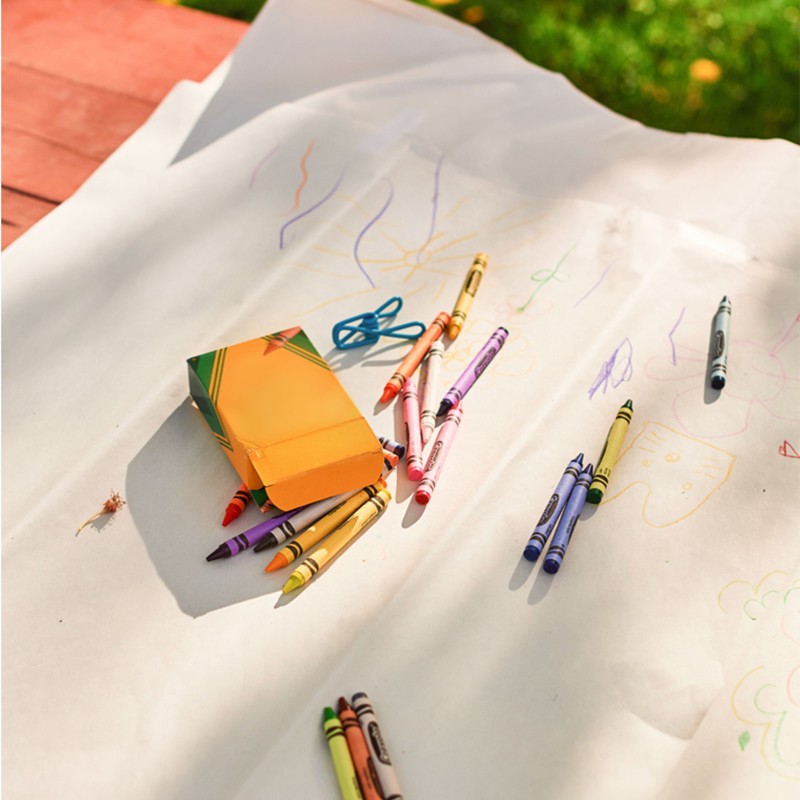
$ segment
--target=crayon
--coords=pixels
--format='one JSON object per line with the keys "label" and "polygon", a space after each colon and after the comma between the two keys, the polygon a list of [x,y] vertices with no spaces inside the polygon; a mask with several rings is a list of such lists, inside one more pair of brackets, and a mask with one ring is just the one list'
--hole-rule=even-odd
{"label": "crayon", "polygon": [[227,506],[222,523],[222,527],[227,527],[228,524],[238,518],[244,510],[252,498],[245,483],[242,483]]}
{"label": "crayon", "polygon": [[462,400],[505,343],[509,334],[508,330],[502,326],[497,328],[443,398],[437,413],[437,417],[445,414],[454,406]]}
{"label": "crayon", "polygon": [[583,453],[579,453],[567,466],[544,510],[523,552],[523,556],[530,561],[536,561],[543,550],[549,536],[556,524],[565,506],[577,479],[582,469]]}
{"label": "crayon", "polygon": [[[276,547],[315,523],[338,506],[362,490],[358,489],[322,500],[305,507],[276,527],[254,546],[254,552],[257,553],[269,548]],[[384,465],[382,469],[381,478],[385,478],[397,465],[399,460],[396,454],[384,450]]]}
{"label": "crayon", "polygon": [[341,795],[344,800],[363,800],[354,766],[345,737],[341,722],[333,709],[325,706],[323,714],[323,728],[328,744]]}
{"label": "crayon", "polygon": [[593,476],[593,468],[590,463],[581,472],[570,495],[565,508],[545,557],[543,565],[544,571],[550,574],[554,574],[559,570],[572,534],[586,499],[588,488]]}
{"label": "crayon", "polygon": [[377,771],[384,800],[403,800],[402,794],[380,727],[368,695],[362,691],[352,696],[352,705],[358,717],[359,723],[363,731]]}
{"label": "crayon", "polygon": [[418,391],[416,383],[413,378],[409,377],[404,384],[402,392],[403,410],[407,449],[406,466],[409,479],[417,482],[422,476],[424,463],[422,453],[422,445],[420,427],[420,415]]}
{"label": "crayon", "polygon": [[263,538],[301,509],[298,509],[281,514],[263,522],[228,540],[217,547],[215,551],[205,557],[208,562],[231,557],[254,545],[258,545]]}
{"label": "crayon", "polygon": [[449,411],[432,448],[426,464],[424,473],[418,485],[415,495],[416,502],[424,505],[428,503],[439,479],[443,465],[461,421],[463,414],[462,408],[459,404]]}
{"label": "crayon", "polygon": [[282,347],[287,343],[302,330],[302,326],[296,326],[280,332],[274,335],[270,336],[265,348],[263,355],[267,355],[276,350]]}
{"label": "crayon", "polygon": [[712,340],[712,358],[710,374],[712,388],[720,390],[725,386],[726,382],[729,341],[729,332],[732,309],[730,300],[727,295],[722,298],[714,318]]}
{"label": "crayon", "polygon": [[412,375],[428,351],[433,342],[439,339],[449,322],[450,316],[445,312],[440,312],[402,361],[395,372],[386,384],[380,400],[381,403],[385,403],[397,395],[408,377]]}
{"label": "crayon", "polygon": [[373,759],[370,753],[364,733],[358,721],[358,717],[352,707],[344,697],[339,697],[337,710],[354,766],[359,784],[364,800],[383,800],[383,796]]}
{"label": "crayon", "polygon": [[455,340],[462,329],[485,270],[488,264],[488,254],[481,252],[476,255],[472,265],[468,272],[460,294],[455,304],[448,329],[448,336],[451,340]]}
{"label": "crayon", "polygon": [[282,593],[287,594],[308,582],[322,569],[348,547],[358,536],[385,508],[391,498],[391,493],[386,489],[382,489],[379,493],[362,505],[304,560],[302,564],[294,570],[282,588]]}
{"label": "crayon", "polygon": [[608,485],[613,468],[617,460],[633,415],[633,405],[631,399],[621,406],[609,431],[594,474],[594,478],[588,491],[587,502],[594,504],[599,504]]}
{"label": "crayon", "polygon": [[437,399],[444,351],[444,346],[440,339],[432,344],[426,359],[425,381],[423,391],[421,406],[421,437],[423,446],[428,443],[436,424]]}
{"label": "crayon", "polygon": [[386,481],[381,477],[378,482],[359,491],[354,494],[323,517],[304,529],[296,539],[285,546],[279,551],[265,569],[267,573],[284,567],[291,563],[311,547],[319,542],[343,523],[361,506],[368,500],[386,487]]}
{"label": "crayon", "polygon": [[395,454],[402,459],[405,454],[405,447],[400,443],[386,437],[377,437],[383,449]]}

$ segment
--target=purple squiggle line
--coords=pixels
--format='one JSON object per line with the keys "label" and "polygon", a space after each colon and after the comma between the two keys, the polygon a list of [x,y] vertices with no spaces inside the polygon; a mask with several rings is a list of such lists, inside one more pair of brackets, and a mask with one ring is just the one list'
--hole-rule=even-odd
{"label": "purple squiggle line", "polygon": [[431,241],[435,229],[438,210],[439,187],[441,167],[445,156],[441,155],[437,162],[434,183],[434,191],[432,199],[432,214],[431,223],[427,239],[420,248],[416,257],[416,263],[420,264],[422,253],[427,245]]}
{"label": "purple squiggle line", "polygon": [[255,179],[258,172],[275,154],[280,148],[280,144],[278,144],[266,155],[261,160],[256,166],[252,172],[251,175],[248,188],[252,188],[255,182]]}
{"label": "purple squiggle line", "polygon": [[377,287],[365,269],[360,260],[358,253],[361,241],[367,232],[382,216],[386,211],[394,198],[394,188],[392,182],[387,178],[383,178],[389,185],[390,193],[384,205],[375,217],[371,219],[359,234],[354,245],[353,253],[356,262],[363,275],[367,278],[373,289]]}
{"label": "purple squiggle line", "polygon": [[584,300],[598,287],[603,280],[613,264],[612,261],[606,268],[601,275],[597,282],[591,287],[587,293],[576,302],[573,306],[573,308],[577,307]]}
{"label": "purple squiggle line", "polygon": [[295,222],[313,212],[326,202],[338,189],[346,173],[346,169],[344,169],[331,189],[324,197],[307,209],[286,222],[281,228],[279,238],[279,245],[280,249],[285,249],[284,235],[287,228]]}
{"label": "purple squiggle line", "polygon": [[682,320],[685,311],[685,307],[683,307],[678,318],[673,327],[669,332],[668,336],[672,350],[672,357],[673,365],[677,366],[676,349],[672,336]]}
{"label": "purple squiggle line", "polygon": [[[632,358],[633,354],[633,348],[629,339],[625,337],[612,354],[608,361],[604,363],[589,390],[589,398],[592,399],[595,393],[602,388],[603,395],[607,390],[610,381],[612,388],[617,388],[622,382],[630,380],[633,374]],[[618,379],[614,377],[614,370],[617,365],[617,359],[620,353],[626,345],[629,352],[623,355],[620,363],[624,365]]]}

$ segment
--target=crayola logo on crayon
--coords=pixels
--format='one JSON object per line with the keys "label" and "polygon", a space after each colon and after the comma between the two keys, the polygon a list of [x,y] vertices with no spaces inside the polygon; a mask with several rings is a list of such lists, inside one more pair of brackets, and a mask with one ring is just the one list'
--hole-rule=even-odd
{"label": "crayola logo on crayon", "polygon": [[441,451],[443,444],[441,440],[437,440],[432,448],[426,468],[426,471],[431,471],[434,467]]}
{"label": "crayola logo on crayon", "polygon": [[482,373],[491,361],[497,352],[497,348],[492,347],[488,350],[483,358],[474,369],[474,373],[476,377],[481,375]]}
{"label": "crayola logo on crayon", "polygon": [[482,276],[482,272],[475,270],[470,273],[464,292],[474,296],[478,289]]}
{"label": "crayola logo on crayon", "polygon": [[540,519],[537,527],[547,523],[554,511],[559,501],[559,494],[553,494],[550,499]]}
{"label": "crayola logo on crayon", "polygon": [[724,351],[725,345],[725,336],[723,331],[719,330],[714,332],[714,358],[722,356]]}
{"label": "crayola logo on crayon", "polygon": [[383,740],[379,726],[376,722],[368,722],[368,733],[375,752],[379,760],[384,764],[391,765],[391,761],[388,754],[388,751]]}

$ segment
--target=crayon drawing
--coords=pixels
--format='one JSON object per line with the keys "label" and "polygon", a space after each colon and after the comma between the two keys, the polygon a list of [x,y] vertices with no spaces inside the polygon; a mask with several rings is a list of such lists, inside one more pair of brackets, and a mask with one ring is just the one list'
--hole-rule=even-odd
{"label": "crayon drawing", "polygon": [[731,581],[718,594],[718,606],[727,613],[736,612],[757,624],[766,641],[779,643],[771,660],[748,669],[735,685],[730,698],[731,709],[737,720],[751,726],[737,738],[742,751],[749,741],[758,739],[758,752],[764,764],[773,772],[787,779],[800,781],[800,579],[793,579],[783,570],[774,570],[761,578],[755,586],[744,580]]}
{"label": "crayon drawing", "polygon": [[613,494],[607,493],[602,502],[603,505],[614,501],[629,491],[641,486],[645,492],[642,508],[642,519],[649,526],[659,528],[675,525],[693,514],[707,502],[729,477],[735,461],[735,456],[717,447],[683,434],[660,423],[646,422],[643,428],[621,454],[615,466],[611,487],[618,481],[627,481],[623,488]]}
{"label": "crayon drawing", "polygon": [[683,323],[676,334],[678,325],[684,317],[683,312],[669,335],[670,355],[653,357],[646,363],[645,372],[650,379],[674,385],[673,414],[680,428],[687,434],[705,439],[725,438],[738,435],[748,430],[753,414],[765,413],[774,418],[794,422],[800,421],[800,338],[796,331],[798,316],[787,323],[782,315],[754,296],[736,297],[732,315],[728,381],[723,391],[726,413],[703,401],[707,380],[708,319],[699,320],[696,309],[692,312],[693,320],[690,325]]}
{"label": "crayon drawing", "polygon": [[575,308],[579,305],[593,293],[603,281],[609,271],[613,265],[613,263],[609,263],[605,268],[597,281],[572,307]]}
{"label": "crayon drawing", "polygon": [[800,459],[800,454],[794,446],[785,439],[784,442],[780,445],[778,449],[779,455],[787,458],[796,459]]}
{"label": "crayon drawing", "polygon": [[315,140],[312,139],[300,161],[301,180],[296,189],[294,199],[294,203],[287,213],[291,213],[299,208],[301,195],[304,188],[308,181],[307,162],[314,148]]}
{"label": "crayon drawing", "polygon": [[537,271],[530,276],[530,280],[537,284],[524,304],[517,309],[518,313],[524,313],[537,294],[546,284],[552,280],[556,280],[562,282],[569,280],[569,276],[558,272],[564,262],[577,246],[577,242],[565,252],[552,270],[544,268]]}
{"label": "crayon drawing", "polygon": [[613,352],[608,360],[604,362],[589,389],[588,394],[590,400],[599,390],[605,395],[610,385],[614,389],[623,383],[631,380],[633,373],[633,346],[626,336]]}

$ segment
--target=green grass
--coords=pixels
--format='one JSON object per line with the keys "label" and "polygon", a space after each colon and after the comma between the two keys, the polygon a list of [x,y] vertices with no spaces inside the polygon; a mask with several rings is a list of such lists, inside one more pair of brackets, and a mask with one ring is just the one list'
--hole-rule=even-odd
{"label": "green grass", "polygon": [[[442,0],[418,2],[473,25],[491,37],[511,47],[528,60],[565,75],[586,94],[619,113],[653,127],[674,131],[696,131],[732,136],[800,140],[800,6],[796,0],[560,0]],[[264,0],[183,0],[183,4],[241,19],[253,20]]]}

